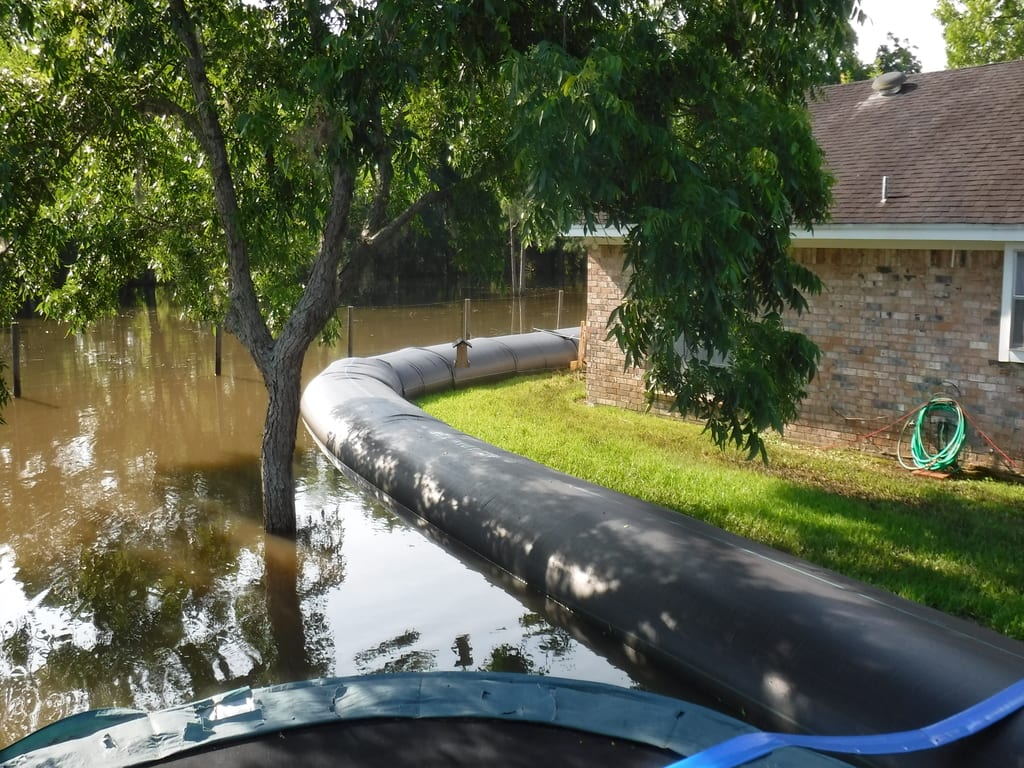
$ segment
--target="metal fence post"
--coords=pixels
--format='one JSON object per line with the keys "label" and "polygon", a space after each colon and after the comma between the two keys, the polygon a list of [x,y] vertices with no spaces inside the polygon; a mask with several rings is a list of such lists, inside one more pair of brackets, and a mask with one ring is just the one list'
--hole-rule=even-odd
{"label": "metal fence post", "polygon": [[349,305],[347,308],[347,318],[346,322],[347,326],[347,357],[353,357],[353,306]]}
{"label": "metal fence post", "polygon": [[13,394],[15,398],[20,398],[22,393],[21,378],[20,336],[20,328],[19,323],[15,322],[11,325],[12,335],[12,356]]}
{"label": "metal fence post", "polygon": [[220,324],[215,325],[215,376],[221,376],[222,370],[222,328]]}

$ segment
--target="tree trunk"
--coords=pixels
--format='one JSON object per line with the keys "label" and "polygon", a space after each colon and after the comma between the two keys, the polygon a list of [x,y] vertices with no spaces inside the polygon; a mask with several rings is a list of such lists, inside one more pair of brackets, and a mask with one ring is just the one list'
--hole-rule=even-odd
{"label": "tree trunk", "polygon": [[269,397],[261,447],[261,472],[265,528],[267,532],[294,539],[296,531],[296,519],[293,463],[300,409],[301,371],[301,355],[298,363],[278,365],[263,373]]}
{"label": "tree trunk", "polygon": [[275,680],[304,680],[311,676],[312,671],[306,647],[306,637],[299,591],[299,576],[300,566],[296,542],[268,534],[264,547],[265,577],[268,616],[273,643],[277,658],[271,669]]}

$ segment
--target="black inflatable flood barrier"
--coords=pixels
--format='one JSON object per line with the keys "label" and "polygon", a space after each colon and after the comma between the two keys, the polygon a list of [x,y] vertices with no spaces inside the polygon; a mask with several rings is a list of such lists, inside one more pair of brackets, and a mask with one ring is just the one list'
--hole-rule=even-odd
{"label": "black inflatable flood barrier", "polygon": [[[576,356],[576,342],[569,330],[471,341],[470,368],[455,368],[453,345],[406,349],[374,358],[338,360],[310,382],[302,397],[302,416],[310,432],[330,457],[398,504],[574,612],[607,627],[626,644],[654,658],[762,728],[818,734],[869,734],[913,729],[946,718],[1024,678],[1024,644],[971,623],[922,606],[674,512],[568,476],[460,433],[404,399],[515,373],[566,367]],[[979,734],[941,749],[901,756],[864,758],[864,764],[900,768],[1024,767],[1024,711]]]}

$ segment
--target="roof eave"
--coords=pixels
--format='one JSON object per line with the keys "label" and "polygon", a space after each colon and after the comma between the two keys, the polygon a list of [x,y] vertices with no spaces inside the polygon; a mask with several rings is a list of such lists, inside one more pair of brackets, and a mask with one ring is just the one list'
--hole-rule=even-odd
{"label": "roof eave", "polygon": [[[1024,223],[1018,224],[825,224],[816,226],[813,230],[799,229],[791,232],[793,248],[847,248],[851,247],[881,249],[890,248],[913,249],[946,249],[953,247],[964,249],[1002,248],[1006,243],[1024,243]],[[581,241],[586,245],[618,245],[625,242],[629,230],[602,225],[591,229],[579,224],[571,227],[567,233],[568,238]]]}
{"label": "roof eave", "polygon": [[1024,223],[1018,224],[825,224],[816,226],[813,230],[794,230],[791,234],[793,246],[799,248],[850,248],[946,249],[953,247],[960,249],[982,249],[997,246],[1001,249],[1008,242],[1024,242]]}
{"label": "roof eave", "polygon": [[613,226],[600,225],[588,228],[585,224],[573,224],[565,235],[568,239],[579,240],[586,245],[613,245],[622,244],[628,235],[628,230]]}

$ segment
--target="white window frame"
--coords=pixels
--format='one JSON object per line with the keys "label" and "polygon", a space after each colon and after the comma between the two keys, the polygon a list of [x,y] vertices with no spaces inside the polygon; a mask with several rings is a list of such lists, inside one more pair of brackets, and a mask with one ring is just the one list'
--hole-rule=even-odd
{"label": "white window frame", "polygon": [[732,361],[731,353],[724,355],[717,351],[710,356],[708,350],[697,346],[691,346],[685,336],[681,334],[677,339],[674,345],[674,349],[681,359],[683,368],[687,368],[691,361],[703,362],[712,367],[721,368],[730,368]]}
{"label": "white window frame", "polygon": [[[1011,362],[1024,363],[1024,345],[1011,348],[1010,344],[1011,334],[1011,323],[1015,301],[1024,298],[1021,294],[1015,294],[1015,289],[1018,279],[1024,279],[1016,274],[1019,254],[1024,254],[1024,243],[1007,243],[1004,250],[1004,260],[1003,283],[998,359],[1002,362]],[[1020,267],[1024,271],[1024,262]]]}

